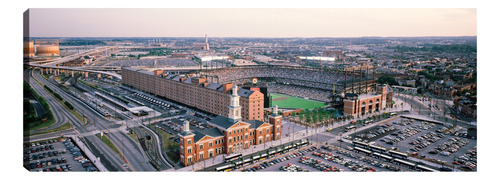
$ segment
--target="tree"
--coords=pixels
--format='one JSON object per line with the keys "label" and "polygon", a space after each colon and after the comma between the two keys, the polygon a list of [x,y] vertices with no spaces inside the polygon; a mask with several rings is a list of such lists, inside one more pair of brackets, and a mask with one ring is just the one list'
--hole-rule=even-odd
{"label": "tree", "polygon": [[379,78],[377,81],[378,83],[383,84],[396,85],[398,84],[395,78],[390,76],[384,75],[380,77]]}
{"label": "tree", "polygon": [[294,112],[292,112],[292,116],[296,116],[296,113]]}

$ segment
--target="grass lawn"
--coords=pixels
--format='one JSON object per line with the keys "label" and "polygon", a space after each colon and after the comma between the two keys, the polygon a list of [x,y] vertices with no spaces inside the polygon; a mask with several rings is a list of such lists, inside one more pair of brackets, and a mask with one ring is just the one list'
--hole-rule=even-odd
{"label": "grass lawn", "polygon": [[111,142],[109,138],[108,139],[106,135],[101,136],[99,135],[98,134],[99,139],[100,139],[107,145],[117,154],[121,156],[121,154],[117,147]]}
{"label": "grass lawn", "polygon": [[30,134],[31,136],[34,135],[49,133],[61,131],[69,129],[71,129],[74,127],[68,122],[66,122],[66,123],[60,126],[53,129],[52,129],[45,131],[37,133],[31,134]]}
{"label": "grass lawn", "polygon": [[150,128],[157,133],[160,137],[162,142],[163,148],[163,149],[167,151],[167,155],[169,158],[169,159],[174,161],[177,162],[179,161],[179,157],[178,154],[173,151],[175,149],[179,147],[179,144],[170,139],[169,138],[173,135],[171,135],[156,127],[152,125],[148,125],[149,129]]}
{"label": "grass lawn", "polygon": [[[272,105],[273,106],[278,104],[278,108],[296,108],[311,109],[318,108],[326,106],[323,102],[319,102],[311,100],[308,100],[300,98],[284,95],[271,93]],[[273,99],[279,98],[281,97],[286,97],[289,99],[276,101]]]}

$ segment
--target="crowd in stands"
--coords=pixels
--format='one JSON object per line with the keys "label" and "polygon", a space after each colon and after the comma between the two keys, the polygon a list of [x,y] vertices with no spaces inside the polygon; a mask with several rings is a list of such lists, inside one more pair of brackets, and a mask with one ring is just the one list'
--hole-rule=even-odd
{"label": "crowd in stands", "polygon": [[305,98],[321,101],[326,102],[330,101],[329,97],[332,93],[331,91],[327,91],[323,90],[309,88],[298,86],[291,85],[287,85],[275,83],[268,83],[268,91],[274,93],[278,93]]}
{"label": "crowd in stands", "polygon": [[214,75],[219,77],[219,82],[230,82],[238,84],[250,83],[252,78],[256,77],[261,78],[268,78],[264,81],[268,83],[268,88],[269,92],[273,92],[302,97],[326,102],[330,101],[329,96],[332,94],[334,82],[336,85],[335,90],[337,91],[341,90],[342,86],[341,82],[345,79],[344,74],[312,69],[300,68],[281,67],[253,66],[255,67],[234,68],[220,69],[207,72],[209,74]]}
{"label": "crowd in stands", "polygon": [[333,85],[324,83],[313,82],[309,81],[303,81],[294,79],[290,79],[276,78],[276,83],[284,84],[288,84],[300,86],[315,88],[326,90],[331,90],[333,89]]}
{"label": "crowd in stands", "polygon": [[108,63],[104,66],[119,66],[119,67],[123,66],[138,67],[148,67],[169,66],[178,67],[195,66],[199,66],[199,64],[194,61],[190,59],[141,59],[137,59],[135,60],[124,60],[116,61],[109,63]]}
{"label": "crowd in stands", "polygon": [[329,84],[331,88],[334,83],[344,81],[344,75],[341,73],[328,72],[328,71],[297,68],[285,67],[278,67],[256,66],[251,67],[221,69],[209,72],[210,74],[219,76],[220,83],[221,82],[237,79],[259,77],[272,77],[290,79],[294,79],[304,81],[308,81]]}

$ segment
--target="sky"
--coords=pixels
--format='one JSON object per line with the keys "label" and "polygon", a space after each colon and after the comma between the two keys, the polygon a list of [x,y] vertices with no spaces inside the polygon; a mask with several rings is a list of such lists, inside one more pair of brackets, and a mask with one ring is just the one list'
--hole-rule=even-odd
{"label": "sky", "polygon": [[341,9],[331,8],[327,9],[315,8],[302,9],[294,8],[285,9],[267,8],[253,9],[231,8],[207,9],[200,8],[182,9],[177,8],[165,9],[118,9],[96,8],[82,9],[60,8],[55,9],[45,8],[40,8],[29,9],[30,15],[30,37],[200,37],[207,34],[211,37],[351,37],[374,36],[392,37],[437,36],[477,36],[477,13],[475,8],[462,9],[450,8],[391,8],[387,9],[373,8]]}

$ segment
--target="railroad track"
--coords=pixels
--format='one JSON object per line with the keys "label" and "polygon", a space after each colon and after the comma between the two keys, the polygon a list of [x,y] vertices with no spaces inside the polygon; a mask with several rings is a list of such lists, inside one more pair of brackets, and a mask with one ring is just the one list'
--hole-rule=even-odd
{"label": "railroad track", "polygon": [[134,128],[133,129],[134,133],[136,133],[139,143],[145,152],[148,158],[150,163],[159,171],[160,171],[166,170],[171,168],[173,167],[161,158],[160,145],[156,142],[158,142],[154,134],[151,132],[145,129],[144,127],[139,126]]}

